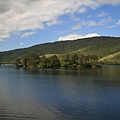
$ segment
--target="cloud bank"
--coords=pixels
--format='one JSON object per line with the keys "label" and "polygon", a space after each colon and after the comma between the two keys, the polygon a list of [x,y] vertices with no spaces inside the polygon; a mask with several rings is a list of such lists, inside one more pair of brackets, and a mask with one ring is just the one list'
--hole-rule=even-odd
{"label": "cloud bank", "polygon": [[[104,4],[109,4],[113,5],[118,4],[120,3],[120,0],[83,0],[85,1],[77,0],[0,0],[0,38],[1,40],[10,37],[12,33],[24,31],[29,30],[27,31],[40,30],[45,29],[46,27],[58,24],[61,24],[61,21],[59,21],[59,17],[63,15],[70,14],[72,14],[76,12],[79,13],[83,13],[87,11],[87,8],[94,9],[98,8],[99,7]],[[81,26],[76,26],[72,28],[75,29],[81,28],[79,27]],[[92,22],[87,24],[90,24],[95,25],[96,23]]]}
{"label": "cloud bank", "polygon": [[72,34],[65,36],[59,37],[58,41],[61,41],[74,40],[86,38],[97,37],[101,36],[100,35],[96,33],[91,33],[93,34],[81,35],[76,34]]}

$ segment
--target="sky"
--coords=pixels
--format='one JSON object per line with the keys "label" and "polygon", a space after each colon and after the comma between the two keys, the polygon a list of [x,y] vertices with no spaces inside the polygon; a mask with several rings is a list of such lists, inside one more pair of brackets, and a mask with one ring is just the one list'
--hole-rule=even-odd
{"label": "sky", "polygon": [[29,47],[34,45],[39,44],[58,41],[71,40],[82,38],[85,38],[98,36],[103,36],[120,37],[120,0],[0,0],[0,51],[6,51],[16,49]]}

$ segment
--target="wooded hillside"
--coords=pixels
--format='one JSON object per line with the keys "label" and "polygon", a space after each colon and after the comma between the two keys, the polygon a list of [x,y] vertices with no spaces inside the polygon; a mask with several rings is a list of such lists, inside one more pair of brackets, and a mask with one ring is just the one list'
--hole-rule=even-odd
{"label": "wooded hillside", "polygon": [[[57,54],[57,55],[73,53],[78,53],[82,54],[87,55],[93,54],[98,56],[99,59],[106,58],[102,60],[105,60],[120,61],[120,38],[112,37],[96,37],[92,38],[88,38],[82,39],[71,41],[60,41],[52,43],[48,43],[36,45],[28,48],[12,50],[10,51],[0,52],[0,61],[3,62],[10,62],[14,61],[18,58],[21,58],[30,54],[34,53],[40,55],[38,56],[49,54]],[[112,56],[113,54],[113,57],[109,57],[110,55]],[[108,55],[108,59],[107,57]]]}

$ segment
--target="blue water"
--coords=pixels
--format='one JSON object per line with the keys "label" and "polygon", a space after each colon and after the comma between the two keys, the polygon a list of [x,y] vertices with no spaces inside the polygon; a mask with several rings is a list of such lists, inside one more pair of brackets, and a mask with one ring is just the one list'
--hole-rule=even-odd
{"label": "blue water", "polygon": [[119,120],[120,118],[120,67],[111,66],[107,66],[99,69],[93,69],[71,70],[60,69],[58,70],[51,70],[53,69],[30,71],[31,70],[16,69],[13,67],[0,67],[0,120]]}

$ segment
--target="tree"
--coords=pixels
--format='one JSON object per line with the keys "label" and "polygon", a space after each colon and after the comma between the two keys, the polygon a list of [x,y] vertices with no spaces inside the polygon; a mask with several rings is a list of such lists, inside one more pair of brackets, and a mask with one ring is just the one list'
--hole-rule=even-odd
{"label": "tree", "polygon": [[41,58],[40,56],[39,68],[47,68],[48,60],[46,57],[47,56],[42,56]]}
{"label": "tree", "polygon": [[70,62],[71,66],[73,64],[78,64],[78,58],[77,54],[71,54],[70,57]]}
{"label": "tree", "polygon": [[27,65],[29,68],[36,69],[38,64],[39,64],[40,60],[39,56],[36,54],[29,54],[27,57],[28,61],[27,59]]}
{"label": "tree", "polygon": [[64,55],[62,57],[62,61],[65,62],[70,62],[70,59],[69,54]]}
{"label": "tree", "polygon": [[20,58],[17,58],[15,62],[15,65],[17,68],[21,66],[21,62]]}
{"label": "tree", "polygon": [[69,54],[65,54],[67,55],[63,55],[61,59],[61,66],[65,68],[68,68],[70,64],[70,59]]}
{"label": "tree", "polygon": [[28,59],[29,58],[25,57],[22,62],[24,68],[27,68],[28,66]]}
{"label": "tree", "polygon": [[59,68],[61,66],[60,63],[60,62],[56,55],[55,55],[48,57],[48,62],[47,67],[50,68]]}
{"label": "tree", "polygon": [[78,54],[78,63],[79,65],[83,65],[84,64],[84,60],[85,56],[82,54]]}

